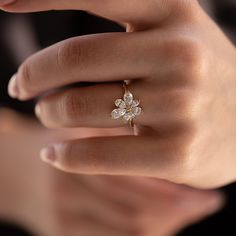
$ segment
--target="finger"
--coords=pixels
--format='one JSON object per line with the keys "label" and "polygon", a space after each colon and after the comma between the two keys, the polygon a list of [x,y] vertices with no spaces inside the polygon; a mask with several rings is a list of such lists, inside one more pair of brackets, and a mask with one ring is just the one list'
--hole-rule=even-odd
{"label": "finger", "polygon": [[52,89],[78,82],[97,82],[118,81],[127,79],[146,78],[150,72],[157,68],[162,68],[160,59],[160,66],[156,57],[155,60],[155,66],[151,54],[145,53],[140,45],[146,45],[147,41],[145,37],[138,37],[137,33],[128,34],[124,33],[108,33],[106,34],[92,35],[73,38],[54,45],[32,56],[22,64],[17,73],[11,80],[9,84],[9,95],[23,100],[28,99]]}
{"label": "finger", "polygon": [[[72,89],[52,94],[41,99],[36,108],[36,113],[41,122],[48,128],[75,127],[97,127],[104,128],[126,126],[128,121],[126,118],[129,113],[129,110],[121,106],[124,102],[119,107],[113,103],[118,99],[122,99],[124,101],[124,90],[121,83],[107,83],[97,85]],[[137,100],[138,102],[131,111],[134,116],[134,123],[138,125],[150,126],[159,130],[169,126],[173,127],[184,121],[188,113],[182,97],[191,92],[186,89],[178,89],[166,91],[159,89],[154,90],[152,86],[147,85],[144,81],[139,80],[130,84],[129,88],[133,95],[133,105]],[[111,114],[121,109],[123,113],[114,118]]]}
{"label": "finger", "polygon": [[[218,211],[223,205],[223,199],[221,195],[216,192],[212,192],[208,191],[204,195],[200,190],[201,194],[196,194],[197,190],[195,190],[195,194],[190,194],[183,192],[181,197],[173,195],[172,197],[167,200],[163,199],[158,199],[159,204],[149,205],[147,207],[147,212],[142,215],[140,221],[139,225],[143,225],[143,227],[147,229],[145,235],[153,236],[156,235],[174,235],[182,229],[194,223],[198,222],[204,218]],[[152,227],[158,224],[161,227]]]}
{"label": "finger", "polygon": [[81,176],[83,182],[91,188],[91,191],[94,191],[105,196],[108,196],[116,202],[121,202],[128,206],[132,206],[145,209],[148,204],[153,203],[153,206],[161,201],[162,202],[170,201],[170,195],[172,199],[178,197],[180,200],[179,196],[181,193],[181,198],[183,197],[182,195],[188,195],[188,192],[192,192],[195,193],[202,192],[185,186],[179,185],[166,181],[157,179],[140,177],[126,176],[113,176],[101,175],[99,176]]}
{"label": "finger", "polygon": [[184,147],[182,151],[182,143],[189,139],[186,134],[186,140],[183,139],[185,133],[181,134],[181,140],[171,138],[165,139],[161,139],[157,137],[132,136],[101,138],[94,138],[56,144],[42,150],[41,155],[42,160],[49,163],[55,167],[65,171],[74,173],[97,174],[130,175],[153,176],[166,179],[177,180],[179,176],[182,176],[182,171],[185,168]]}
{"label": "finger", "polygon": [[93,216],[86,215],[84,216],[79,216],[75,214],[68,214],[67,212],[63,212],[64,216],[61,217],[61,222],[62,220],[59,230],[60,235],[64,235],[75,236],[79,235],[86,236],[108,236],[112,235],[117,236],[132,236],[136,235],[132,233],[133,229],[131,228],[128,230],[124,230],[120,228],[117,228],[113,227],[108,224],[104,224],[104,222],[101,222],[100,219]]}
{"label": "finger", "polygon": [[[153,79],[163,85],[170,86],[168,82],[171,79],[173,85],[189,81],[189,77],[184,74],[179,72],[186,63],[184,63],[185,57],[180,56],[176,57],[176,53],[179,53],[182,49],[186,51],[186,44],[181,43],[174,53],[170,53],[169,49],[173,42],[168,33],[163,30],[154,32],[146,33],[141,32],[131,33],[110,33],[78,37],[67,40],[54,45],[32,56],[21,65],[16,75],[12,77],[9,83],[9,94],[13,97],[25,100],[51,90],[57,88],[79,82],[91,82],[93,83],[128,80]],[[151,40],[148,42],[148,38],[152,39],[155,36],[155,41]]]}
{"label": "finger", "polygon": [[131,227],[134,227],[136,223],[135,210],[136,209],[132,206],[129,207],[121,202],[118,202],[111,198],[111,197],[99,194],[96,192],[90,190],[88,194],[94,194],[94,197],[89,197],[91,196],[87,195],[87,199],[81,199],[81,205],[80,203],[77,209],[75,205],[74,207],[74,211],[78,211],[79,212],[83,215],[83,214],[90,215],[97,218],[102,222],[115,228],[119,228],[123,230],[127,230]]}
{"label": "finger", "polygon": [[[104,197],[108,198],[117,203],[122,205],[127,206],[127,210],[130,209],[133,211],[133,209],[140,209],[145,206],[147,202],[153,198],[153,188],[151,189],[145,185],[137,184],[141,178],[135,181],[133,176],[132,178],[120,176],[116,178],[112,176],[91,176],[81,176],[83,181],[91,190],[91,191]],[[155,198],[157,197],[155,194]],[[152,194],[151,192],[152,189]]]}
{"label": "finger", "polygon": [[[123,99],[124,94],[124,90],[121,83],[107,83],[109,84],[104,84],[93,86],[84,87],[72,89],[50,95],[41,100],[38,104],[36,108],[36,113],[39,118],[43,124],[47,127],[51,128],[70,127],[99,127],[106,128],[111,127],[126,126],[127,121],[123,119],[112,119],[111,113],[113,109],[118,109],[113,102],[117,99]],[[149,120],[146,112],[142,117],[138,118],[137,122],[148,122]],[[140,89],[136,88],[139,90],[139,94],[141,97]],[[137,109],[140,109],[139,106],[137,106]]]}
{"label": "finger", "polygon": [[[74,176],[70,175],[68,179],[68,174],[62,179],[62,173],[59,173],[59,179],[56,185],[56,196],[54,203],[62,209],[67,211],[70,213],[77,213],[81,215],[86,214],[91,215],[100,219],[100,221],[112,226],[116,227],[118,224],[120,228],[125,230],[130,228],[133,225],[135,225],[135,218],[133,217],[135,213],[135,209],[130,207],[130,208],[120,202],[114,201],[115,199],[105,194],[103,195],[93,188],[93,189],[87,184],[83,181],[81,181],[82,176]],[[86,179],[86,175],[84,178]]]}
{"label": "finger", "polygon": [[[173,184],[166,181],[159,180],[148,178],[115,176],[85,176],[84,181],[97,191],[105,194],[106,195],[111,195],[119,201],[124,201],[130,205],[137,205],[142,213],[138,215],[140,217],[136,224],[142,231],[146,231],[146,235],[166,235],[169,231],[168,235],[172,235],[186,226],[196,222],[211,214],[213,214],[223,206],[223,198],[220,193],[211,191],[204,191],[190,188],[185,186]],[[155,225],[160,225],[157,229]]]}
{"label": "finger", "polygon": [[[81,10],[88,11],[115,21],[124,22],[140,22],[144,25],[145,23],[162,21],[163,19],[167,17],[171,10],[174,9],[173,4],[175,0],[168,1],[164,0],[156,0],[147,1],[144,5],[142,0],[132,0],[128,1],[124,0],[89,0],[91,1],[84,0],[80,0],[76,1],[72,0],[65,1],[61,0],[41,0],[40,2],[36,0],[6,0],[0,5],[4,10],[12,12],[32,12],[36,11],[59,10]],[[158,10],[158,14],[156,13]]]}

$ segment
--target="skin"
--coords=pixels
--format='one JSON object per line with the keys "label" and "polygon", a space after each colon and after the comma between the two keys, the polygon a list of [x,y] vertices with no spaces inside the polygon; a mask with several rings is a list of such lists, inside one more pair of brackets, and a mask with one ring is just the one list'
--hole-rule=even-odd
{"label": "skin", "polygon": [[[39,149],[48,142],[56,138],[61,140],[61,136],[74,137],[74,133],[70,131],[58,132],[51,132],[43,128],[35,121],[9,110],[0,109],[0,135],[1,162],[0,169],[0,218],[23,226],[37,236],[73,236],[77,235],[92,236],[164,236],[173,235],[183,228],[204,218],[220,209],[224,202],[223,197],[219,192],[198,190],[183,186],[173,184],[168,182],[146,178],[132,177],[120,177],[98,176],[76,175],[64,173],[44,164],[37,157]],[[95,131],[80,129],[80,136],[95,134]]]}
{"label": "skin", "polygon": [[202,9],[196,0],[150,0],[144,3],[140,0],[121,1],[111,0],[82,0],[52,1],[22,0],[1,7],[3,10],[11,12],[30,12],[54,9],[71,9],[84,10],[115,21],[125,26],[127,33],[111,33],[92,35],[69,39],[52,46],[32,56],[21,65],[17,73],[12,79],[9,86],[10,95],[21,100],[26,100],[72,83],[84,81],[97,83],[91,86],[60,91],[43,97],[39,103],[36,110],[39,118],[44,125],[50,128],[67,127],[97,127],[104,128],[125,126],[122,120],[110,120],[110,113],[114,108],[113,101],[118,98],[122,98],[124,92],[120,81],[127,79],[131,81],[129,88],[136,98],[140,99],[144,113],[134,119],[135,125],[134,135],[107,137],[89,138],[53,144],[42,151],[42,159],[55,167],[67,172],[75,173],[141,176],[154,177],[201,188],[213,188],[225,185],[235,181],[236,151],[236,127],[235,123],[236,111],[235,95],[236,87],[236,51],[234,46]]}

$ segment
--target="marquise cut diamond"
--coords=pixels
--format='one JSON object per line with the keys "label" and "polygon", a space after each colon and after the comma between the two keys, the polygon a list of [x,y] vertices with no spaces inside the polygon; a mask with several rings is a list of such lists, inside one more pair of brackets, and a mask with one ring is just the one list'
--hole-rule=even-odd
{"label": "marquise cut diamond", "polygon": [[124,95],[123,99],[116,99],[115,101],[115,105],[117,108],[112,111],[111,114],[112,118],[115,119],[123,118],[126,122],[132,121],[134,117],[141,115],[142,111],[141,107],[139,107],[140,101],[136,99],[133,99],[133,95],[130,91],[126,91]]}
{"label": "marquise cut diamond", "polygon": [[124,108],[122,109],[126,108],[126,104],[122,99],[118,99],[115,101],[115,105],[120,108]]}
{"label": "marquise cut diamond", "polygon": [[131,91],[130,93],[129,91],[125,93],[124,96],[124,101],[126,105],[130,106],[132,104],[133,100],[133,94],[132,96]]}
{"label": "marquise cut diamond", "polygon": [[119,109],[114,109],[111,114],[111,115],[113,119],[117,119],[125,115],[126,114],[126,110],[121,108],[117,108]]}

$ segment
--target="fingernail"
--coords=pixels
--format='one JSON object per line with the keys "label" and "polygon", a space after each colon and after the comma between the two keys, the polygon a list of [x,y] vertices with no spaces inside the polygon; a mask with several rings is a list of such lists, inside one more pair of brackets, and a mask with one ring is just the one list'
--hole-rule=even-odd
{"label": "fingernail", "polygon": [[56,158],[55,151],[53,147],[51,146],[52,147],[47,147],[42,149],[40,153],[40,157],[42,161],[48,163],[53,164],[51,163],[55,162]]}
{"label": "fingernail", "polygon": [[39,104],[37,104],[35,108],[35,113],[38,118],[40,118],[41,114],[41,109]]}
{"label": "fingernail", "polygon": [[18,86],[17,85],[16,75],[17,74],[13,75],[9,82],[8,88],[8,92],[9,96],[13,98],[17,98],[19,94]]}
{"label": "fingernail", "polygon": [[0,0],[0,6],[5,6],[13,3],[17,1],[15,0]]}

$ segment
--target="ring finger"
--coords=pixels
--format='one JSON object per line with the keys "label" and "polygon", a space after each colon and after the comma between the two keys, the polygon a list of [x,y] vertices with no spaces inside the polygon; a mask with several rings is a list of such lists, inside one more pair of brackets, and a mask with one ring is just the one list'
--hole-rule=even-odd
{"label": "ring finger", "polygon": [[[125,114],[128,113],[128,109],[124,107],[124,114],[122,113],[119,119],[112,119],[111,114],[111,110],[119,108],[114,105],[114,101],[117,99],[123,99],[124,91],[122,87],[122,83],[107,83],[90,86],[75,88],[61,92],[54,93],[43,98],[38,104],[36,108],[36,113],[44,125],[50,128],[65,127],[97,127],[106,128],[123,126],[127,120],[125,120]],[[174,124],[177,116],[178,120],[183,112],[182,110],[184,107],[182,96],[186,91],[175,89],[168,91],[163,91],[156,89],[154,92],[152,87],[145,81],[138,80],[140,81],[134,81],[129,87],[129,89],[133,95],[133,100],[140,100],[140,104],[133,111],[135,116],[134,120],[136,124],[147,126],[157,125]],[[138,108],[142,109],[141,114]]]}

